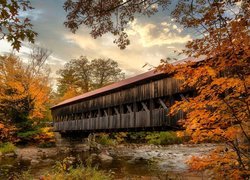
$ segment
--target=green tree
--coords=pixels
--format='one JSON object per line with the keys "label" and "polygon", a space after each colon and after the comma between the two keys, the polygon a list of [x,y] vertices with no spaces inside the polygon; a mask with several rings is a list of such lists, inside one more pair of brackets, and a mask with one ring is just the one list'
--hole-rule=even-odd
{"label": "green tree", "polygon": [[65,64],[64,68],[58,71],[59,76],[58,81],[58,92],[60,96],[64,96],[67,98],[99,88],[119,80],[124,79],[124,74],[120,68],[119,69],[118,64],[116,61],[109,59],[95,59],[90,61],[85,57],[82,56],[78,59],[74,59],[69,62]]}
{"label": "green tree", "polygon": [[113,59],[102,59],[98,58],[100,59],[95,59],[91,61],[91,70],[92,88],[95,89],[100,88],[104,86],[118,81],[122,79],[124,79],[124,73],[122,73],[122,70],[118,67],[118,63],[117,62],[112,60]]}
{"label": "green tree", "polygon": [[32,25],[29,18],[21,18],[19,13],[33,9],[30,4],[30,0],[23,0],[19,1],[15,0],[0,0],[0,40],[5,39],[9,42],[11,42],[11,47],[12,45],[13,49],[19,50],[21,46],[21,41],[23,41],[26,39],[30,42],[34,43],[35,36],[37,36],[37,33],[32,30]]}

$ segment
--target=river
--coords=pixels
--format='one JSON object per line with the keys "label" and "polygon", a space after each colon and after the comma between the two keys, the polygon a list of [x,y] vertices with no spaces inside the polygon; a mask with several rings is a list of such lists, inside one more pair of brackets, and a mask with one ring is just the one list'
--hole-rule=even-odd
{"label": "river", "polygon": [[174,145],[164,146],[146,145],[131,144],[127,145],[121,145],[109,147],[103,147],[98,150],[82,150],[74,151],[71,149],[67,149],[67,151],[56,148],[50,148],[44,149],[33,147],[17,148],[16,157],[4,157],[0,158],[0,179],[4,180],[18,173],[29,170],[29,171],[37,180],[42,175],[50,171],[57,161],[58,163],[67,157],[73,158],[73,160],[77,159],[85,163],[87,159],[92,159],[92,166],[97,167],[102,170],[104,170],[108,173],[112,173],[114,179],[205,179],[209,175],[202,173],[194,173],[189,171],[186,161],[193,156],[201,156],[211,151],[218,145],[212,144],[184,145]]}

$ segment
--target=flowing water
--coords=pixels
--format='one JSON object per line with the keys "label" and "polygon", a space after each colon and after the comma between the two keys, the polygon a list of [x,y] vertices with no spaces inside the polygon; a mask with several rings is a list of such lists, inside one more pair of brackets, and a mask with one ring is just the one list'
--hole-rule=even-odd
{"label": "flowing water", "polygon": [[[108,173],[112,173],[114,179],[201,179],[200,175],[187,173],[187,167],[184,162],[192,155],[197,154],[195,155],[203,154],[209,151],[215,147],[213,146],[192,147],[180,146],[164,147],[158,148],[156,147],[152,148],[144,147],[125,149],[124,151],[119,149],[115,152],[112,153],[113,161],[102,161],[98,158],[94,158],[91,162],[91,166],[96,167],[101,170],[104,170]],[[0,180],[4,180],[9,179],[19,173],[29,170],[29,174],[30,172],[37,180],[42,175],[50,171],[57,162],[60,162],[67,157],[71,157],[79,162],[80,161],[86,165],[86,160],[93,156],[97,157],[97,153],[86,151],[87,152],[75,153],[60,153],[55,156],[47,158],[46,157],[39,161],[39,163],[33,164],[29,161],[20,158],[8,157],[0,159]]]}

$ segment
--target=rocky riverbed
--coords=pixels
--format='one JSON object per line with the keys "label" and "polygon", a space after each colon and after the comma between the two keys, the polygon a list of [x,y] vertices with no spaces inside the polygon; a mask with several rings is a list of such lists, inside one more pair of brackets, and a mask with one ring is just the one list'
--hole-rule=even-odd
{"label": "rocky riverbed", "polygon": [[126,177],[152,177],[160,179],[169,175],[174,176],[176,175],[181,176],[196,178],[200,179],[200,174],[189,173],[186,161],[193,156],[200,156],[209,152],[219,145],[212,144],[184,145],[175,145],[163,146],[147,145],[130,144],[126,145],[122,145],[107,147],[98,145],[96,149],[91,148],[87,145],[81,145],[73,149],[71,148],[56,148],[58,147],[42,149],[44,148],[30,147],[18,148],[15,155],[8,155],[0,158],[0,180],[15,171],[16,172],[29,169],[31,173],[38,177],[43,173],[50,169],[56,162],[70,156],[73,160],[76,158],[80,158],[83,162],[87,159],[91,159],[93,166],[97,166],[102,169],[114,174],[114,177],[122,179]]}

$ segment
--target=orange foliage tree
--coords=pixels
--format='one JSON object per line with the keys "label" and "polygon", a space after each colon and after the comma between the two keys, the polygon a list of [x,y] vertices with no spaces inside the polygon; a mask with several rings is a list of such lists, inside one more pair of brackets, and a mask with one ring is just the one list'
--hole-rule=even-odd
{"label": "orange foliage tree", "polygon": [[46,106],[49,96],[50,92],[49,79],[49,71],[45,68],[44,63],[48,56],[48,52],[46,50],[39,48],[34,48],[28,63],[25,63],[17,57],[13,55],[8,56],[0,57],[0,84],[1,82],[0,91],[0,116],[2,120],[16,122],[16,123],[30,119],[39,119],[43,118],[46,110]]}
{"label": "orange foliage tree", "polygon": [[13,126],[6,124],[0,120],[0,144],[5,142],[12,141],[12,142],[18,140],[15,138],[15,134],[16,128]]}
{"label": "orange foliage tree", "polygon": [[249,44],[250,40],[249,35],[249,13],[250,5],[249,0],[232,0],[228,1],[208,0],[180,0],[176,1],[164,0],[128,0],[124,1],[112,0],[105,2],[101,0],[92,1],[88,0],[74,1],[70,0],[66,0],[64,8],[67,13],[67,19],[65,24],[73,33],[77,31],[82,24],[91,28],[91,35],[95,38],[106,33],[111,33],[119,38],[114,41],[123,50],[129,43],[128,35],[126,33],[126,28],[129,27],[129,22],[134,21],[136,13],[150,16],[156,13],[160,10],[169,10],[169,4],[172,4],[173,9],[172,14],[173,18],[185,28],[189,28],[197,32],[195,39],[187,43],[186,48],[183,52],[187,55],[197,57],[203,56],[207,59],[199,63],[191,62],[176,66],[172,66],[164,61],[159,70],[174,74],[175,77],[184,80],[183,88],[190,88],[194,89],[196,93],[195,97],[188,97],[184,100],[176,103],[171,109],[172,113],[181,110],[187,114],[184,122],[184,126],[195,142],[214,141],[226,142],[227,146],[222,150],[217,150],[212,154],[206,157],[191,159],[190,164],[193,169],[202,170],[208,168],[213,169],[219,179],[228,178],[233,178],[238,179],[249,178],[249,168],[250,164],[249,157],[249,121],[250,117],[249,98],[249,86],[250,82],[249,77]]}
{"label": "orange foliage tree", "polygon": [[229,2],[225,1],[192,1],[191,7],[188,1],[183,1],[179,3],[173,14],[177,21],[187,27],[195,28],[200,31],[201,36],[187,43],[187,49],[183,51],[186,55],[197,57],[204,56],[205,60],[198,62],[188,62],[174,66],[164,61],[158,69],[171,73],[177,78],[183,80],[183,88],[190,88],[194,90],[196,94],[194,97],[187,97],[182,100],[175,103],[171,108],[171,115],[180,110],[186,113],[185,119],[181,121],[194,142],[198,143],[211,141],[224,142],[226,143],[225,147],[219,148],[207,156],[201,157],[193,157],[189,162],[192,169],[197,170],[211,169],[217,179],[233,178],[234,179],[248,179],[250,175],[250,109],[249,105],[250,101],[249,93],[250,87],[250,53],[249,22],[249,2],[233,0]]}

